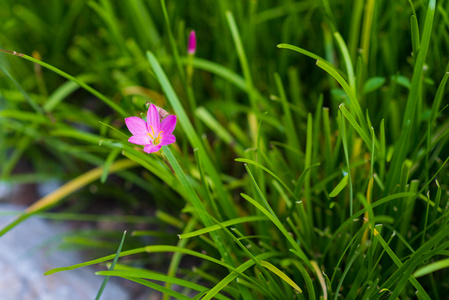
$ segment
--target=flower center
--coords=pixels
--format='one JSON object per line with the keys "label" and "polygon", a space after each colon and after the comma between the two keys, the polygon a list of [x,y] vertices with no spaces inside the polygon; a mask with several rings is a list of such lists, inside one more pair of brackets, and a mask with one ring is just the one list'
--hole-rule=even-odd
{"label": "flower center", "polygon": [[158,135],[153,141],[153,145],[156,146],[160,144],[162,138],[161,135],[162,131],[161,130],[158,134]]}
{"label": "flower center", "polygon": [[159,131],[157,137],[155,134],[153,126],[150,126],[151,130],[152,131],[147,133],[147,134],[152,140],[154,146],[156,146],[160,144],[162,138],[161,133],[162,135],[163,131]]}

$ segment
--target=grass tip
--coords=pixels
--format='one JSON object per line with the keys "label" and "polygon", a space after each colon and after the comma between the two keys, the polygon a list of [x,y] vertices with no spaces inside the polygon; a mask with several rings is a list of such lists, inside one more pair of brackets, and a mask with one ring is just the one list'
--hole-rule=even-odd
{"label": "grass tip", "polygon": [[0,48],[0,52],[2,52],[13,55],[17,56],[22,57],[25,55],[23,54],[15,51],[11,51],[3,49]]}

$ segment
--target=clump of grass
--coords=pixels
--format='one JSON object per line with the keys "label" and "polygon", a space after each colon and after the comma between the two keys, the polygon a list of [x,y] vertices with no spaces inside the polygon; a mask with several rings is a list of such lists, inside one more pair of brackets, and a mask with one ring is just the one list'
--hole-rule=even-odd
{"label": "clump of grass", "polygon": [[[447,267],[448,239],[448,122],[445,101],[448,58],[445,54],[448,32],[447,3],[402,1],[391,5],[385,1],[350,2],[306,1],[272,4],[268,1],[203,3],[203,10],[189,8],[185,2],[159,1],[146,4],[136,1],[111,4],[105,0],[71,8],[62,24],[79,34],[70,41],[71,32],[62,31],[59,38],[71,43],[57,46],[70,54],[65,62],[57,54],[42,58],[8,52],[1,57],[5,86],[1,93],[0,121],[4,129],[2,156],[7,163],[2,167],[2,177],[14,182],[15,176],[10,173],[21,158],[35,163],[36,174],[43,170],[36,162],[50,153],[53,163],[72,175],[50,174],[73,180],[31,207],[0,233],[10,230],[26,218],[55,204],[71,193],[96,180],[109,184],[108,173],[114,173],[140,188],[139,201],[154,200],[160,222],[177,228],[180,240],[175,244],[153,244],[126,250],[77,265],[50,270],[48,274],[144,253],[150,258],[161,252],[174,252],[164,274],[143,265],[131,267],[120,261],[110,270],[97,275],[122,277],[163,293],[165,298],[188,299],[193,293],[196,299],[284,299],[288,298],[305,299],[394,299],[399,298],[442,299],[449,292]],[[143,113],[149,101],[178,115],[177,145],[164,147],[161,154],[148,155],[127,142],[129,134],[123,127],[123,117]],[[187,53],[187,34],[195,28],[198,44],[194,60]],[[180,265],[187,255],[201,259],[193,271],[184,270]],[[33,50],[13,43],[1,35],[2,47],[28,53]],[[46,82],[54,75],[41,68],[50,69],[69,81],[59,86]],[[18,5],[29,12],[41,27],[42,38],[46,32],[38,10]],[[95,103],[80,91],[85,99],[77,100],[74,92],[80,87],[96,97]],[[5,9],[11,29],[18,22],[13,9]],[[35,74],[21,77],[30,67],[23,59],[34,62]],[[50,45],[43,43],[39,52],[49,53]],[[87,13],[94,21],[80,25]],[[181,293],[172,289],[173,283],[184,288]],[[155,232],[135,231],[134,235],[141,236]]]}

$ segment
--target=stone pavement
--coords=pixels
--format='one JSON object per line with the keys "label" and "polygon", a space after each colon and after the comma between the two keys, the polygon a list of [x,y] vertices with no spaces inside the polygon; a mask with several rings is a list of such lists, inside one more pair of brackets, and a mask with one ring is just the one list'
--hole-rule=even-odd
{"label": "stone pavement", "polygon": [[[36,218],[30,218],[17,226],[0,238],[0,300],[75,300],[94,299],[102,283],[104,277],[95,275],[95,270],[91,267],[86,267],[74,270],[62,272],[47,276],[42,275],[45,271],[57,267],[67,266],[86,261],[80,254],[74,251],[61,251],[55,250],[55,237],[61,236],[68,229],[60,224]],[[131,299],[130,294],[111,277],[102,295],[101,300],[126,300]],[[0,212],[23,210],[23,207],[2,203],[0,207]],[[4,227],[14,217],[0,215],[0,228]],[[44,245],[49,244],[50,248]]]}

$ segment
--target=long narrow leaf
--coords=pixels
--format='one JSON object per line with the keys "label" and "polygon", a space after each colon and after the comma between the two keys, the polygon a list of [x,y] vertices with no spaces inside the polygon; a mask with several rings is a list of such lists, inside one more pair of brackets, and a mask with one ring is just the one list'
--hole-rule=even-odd
{"label": "long narrow leaf", "polygon": [[[109,269],[110,272],[113,272],[115,266],[118,260],[121,250],[123,246],[126,234],[126,231],[124,231],[121,241],[118,248],[115,256],[111,265]],[[109,276],[106,276],[104,279],[102,284],[99,290],[95,299],[98,300],[99,300],[109,279]]]}
{"label": "long narrow leaf", "polygon": [[[0,236],[1,236],[29,217],[36,213],[46,209],[58,203],[62,199],[79,189],[100,178],[103,172],[103,167],[98,167],[74,179],[48,195],[37,201],[26,209],[26,211],[10,223],[0,230]],[[124,159],[116,162],[109,168],[109,173],[112,173],[137,166],[136,163],[127,159]]]}

